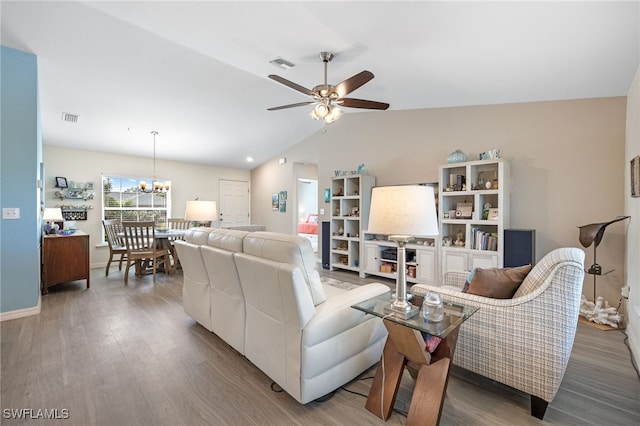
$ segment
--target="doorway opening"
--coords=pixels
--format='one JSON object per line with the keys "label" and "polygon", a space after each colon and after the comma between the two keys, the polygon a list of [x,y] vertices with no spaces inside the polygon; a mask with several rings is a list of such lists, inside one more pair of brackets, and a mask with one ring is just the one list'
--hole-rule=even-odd
{"label": "doorway opening", "polygon": [[297,181],[297,198],[298,202],[297,211],[297,234],[310,240],[315,253],[318,251],[318,237],[319,229],[318,206],[318,180],[313,178],[305,178],[299,177]]}

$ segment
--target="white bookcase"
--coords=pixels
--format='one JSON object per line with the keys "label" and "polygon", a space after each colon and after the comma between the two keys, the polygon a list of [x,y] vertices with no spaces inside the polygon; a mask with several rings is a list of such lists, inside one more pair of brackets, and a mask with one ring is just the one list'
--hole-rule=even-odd
{"label": "white bookcase", "polygon": [[[437,284],[437,238],[424,238],[418,237],[416,240],[406,245],[406,252],[407,282],[412,283]],[[397,268],[397,244],[392,241],[388,241],[386,236],[364,233],[364,273],[396,280]]]}
{"label": "white bookcase", "polygon": [[331,185],[331,251],[330,270],[332,271],[337,268],[358,272],[360,276],[364,276],[362,263],[363,253],[363,247],[362,242],[364,238],[363,232],[367,227],[372,189],[375,185],[375,178],[371,176],[358,174],[332,178]]}
{"label": "white bookcase", "polygon": [[476,267],[503,267],[503,258],[504,229],[509,227],[509,165],[502,159],[446,164],[439,167],[440,186],[439,191],[439,212],[441,255],[441,279],[447,270],[470,270]]}

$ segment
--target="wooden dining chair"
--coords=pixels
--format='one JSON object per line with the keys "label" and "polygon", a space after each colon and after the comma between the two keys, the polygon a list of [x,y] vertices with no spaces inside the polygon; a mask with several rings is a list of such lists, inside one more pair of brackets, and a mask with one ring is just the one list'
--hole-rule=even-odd
{"label": "wooden dining chair", "polygon": [[[185,230],[189,229],[190,221],[186,219],[170,218],[168,220],[168,225],[170,230]],[[182,235],[181,237],[176,237],[176,239],[183,239]]]}
{"label": "wooden dining chair", "polygon": [[124,237],[127,253],[127,262],[124,279],[126,285],[128,282],[129,270],[132,263],[135,263],[135,270],[138,275],[149,266],[152,270],[153,274],[153,280],[155,283],[157,267],[161,264],[167,272],[170,267],[169,254],[169,250],[157,247],[155,236],[155,225],[154,221],[123,221]]}
{"label": "wooden dining chair", "polygon": [[[185,230],[189,229],[190,225],[190,220],[184,219],[173,218],[168,219],[169,230]],[[173,245],[173,241],[178,240],[184,240],[184,235],[170,237],[171,249],[171,254],[174,259],[173,265],[174,269],[180,269],[181,267],[179,259],[178,254]]]}
{"label": "wooden dining chair", "polygon": [[122,270],[123,261],[127,259],[127,251],[123,236],[123,232],[122,223],[118,220],[104,220],[102,221],[110,253],[109,254],[109,258],[106,267],[105,275],[108,276],[111,263],[114,259],[114,256],[119,256],[119,270]]}

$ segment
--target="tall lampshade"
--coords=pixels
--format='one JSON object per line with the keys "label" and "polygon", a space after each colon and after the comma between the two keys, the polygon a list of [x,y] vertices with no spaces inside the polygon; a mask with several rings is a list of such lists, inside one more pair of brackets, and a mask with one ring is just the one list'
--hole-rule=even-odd
{"label": "tall lampshade", "polygon": [[389,239],[398,245],[397,256],[396,289],[395,300],[385,309],[402,318],[409,318],[417,314],[419,308],[408,302],[406,284],[406,243],[412,240],[417,236],[433,236],[438,235],[438,227],[434,193],[433,188],[420,185],[405,185],[401,186],[390,186],[373,188],[372,193],[367,233],[387,235]]}
{"label": "tall lampshade", "polygon": [[205,222],[212,221],[217,219],[217,213],[216,202],[214,201],[188,200],[186,206],[185,215],[185,219],[192,221],[199,222]]}

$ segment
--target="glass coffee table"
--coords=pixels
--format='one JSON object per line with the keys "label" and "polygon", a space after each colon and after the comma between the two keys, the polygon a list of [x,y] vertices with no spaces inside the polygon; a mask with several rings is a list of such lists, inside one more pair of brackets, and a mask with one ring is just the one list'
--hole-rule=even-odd
{"label": "glass coffee table", "polygon": [[[443,302],[445,315],[442,321],[432,322],[426,320],[419,314],[409,319],[405,319],[394,316],[384,309],[391,302],[391,293],[386,293],[377,297],[366,300],[351,307],[381,318],[389,333],[383,352],[382,358],[371,387],[365,407],[375,415],[384,420],[388,419],[391,415],[404,370],[407,366],[411,376],[416,380],[406,424],[437,425],[440,419],[451,364],[457,340],[459,326],[468,318],[476,312],[478,308]],[[431,354],[427,351],[423,333],[443,339]],[[415,305],[421,306],[422,298],[416,297],[410,301]]]}

